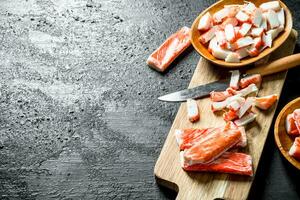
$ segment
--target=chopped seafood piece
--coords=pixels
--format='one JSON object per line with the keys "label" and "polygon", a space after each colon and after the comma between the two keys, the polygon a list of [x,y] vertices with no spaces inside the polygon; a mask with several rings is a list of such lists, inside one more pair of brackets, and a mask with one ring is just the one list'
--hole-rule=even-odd
{"label": "chopped seafood piece", "polygon": [[208,11],[207,13],[200,18],[198,26],[198,30],[203,31],[205,31],[211,28],[213,18],[212,20],[212,17]]}
{"label": "chopped seafood piece", "polygon": [[277,100],[278,98],[279,97],[275,94],[271,95],[262,97],[256,97],[255,100],[255,106],[261,109],[265,110],[269,109]]}
{"label": "chopped seafood piece", "polygon": [[249,55],[247,49],[247,47],[243,48],[241,48],[235,51],[239,56],[239,60],[240,59],[247,57]]}
{"label": "chopped seafood piece", "polygon": [[244,147],[248,146],[247,145],[247,137],[245,129],[243,126],[241,126],[237,128],[241,131],[241,139],[239,143],[237,143],[237,146]]}
{"label": "chopped seafood piece", "polygon": [[235,33],[235,32],[234,28],[232,24],[227,24],[225,27],[224,32],[225,30],[225,36],[227,41],[232,42],[234,42],[235,38],[236,38]]}
{"label": "chopped seafood piece", "polygon": [[210,52],[212,52],[212,50],[218,48],[218,42],[216,37],[214,37],[214,38],[210,40],[208,48],[209,53]]}
{"label": "chopped seafood piece", "polygon": [[252,28],[251,33],[252,36],[255,37],[259,37],[263,34],[264,30],[263,28]]}
{"label": "chopped seafood piece", "polygon": [[212,49],[212,55],[217,58],[221,59],[225,59],[231,52],[231,51],[224,49],[223,49],[219,46],[215,47],[217,48]]}
{"label": "chopped seafood piece", "polygon": [[226,152],[223,154],[217,159],[207,164],[200,164],[190,165],[186,162],[185,161],[183,152],[180,152],[180,159],[182,167],[185,171],[208,172],[228,173],[233,174],[245,175],[249,176],[253,176],[252,161],[252,160],[251,156],[243,153],[231,152]]}
{"label": "chopped seafood piece", "polygon": [[276,38],[279,34],[280,33],[284,30],[284,28],[280,26],[281,27],[275,28],[277,29],[272,29],[266,32],[267,35],[271,35],[272,40]]}
{"label": "chopped seafood piece", "polygon": [[215,33],[217,29],[217,27],[213,26],[215,27],[213,27],[203,34],[201,35],[199,39],[202,44],[205,44],[215,37]]}
{"label": "chopped seafood piece", "polygon": [[261,37],[256,37],[258,38],[254,38],[254,42],[253,47],[257,48],[255,49],[259,49],[263,46],[263,42]]}
{"label": "chopped seafood piece", "polygon": [[262,17],[262,21],[260,27],[264,29],[265,32],[267,29],[268,29],[266,16],[264,14]]}
{"label": "chopped seafood piece", "polygon": [[248,49],[247,49],[249,56],[254,57],[258,55],[259,54],[259,50],[253,46],[252,46]]}
{"label": "chopped seafood piece", "polygon": [[260,74],[251,74],[253,75],[249,75],[241,79],[239,84],[241,88],[244,88],[249,86],[249,85],[254,83],[258,88],[260,87],[262,80],[262,78]]}
{"label": "chopped seafood piece", "polygon": [[296,137],[294,142],[289,151],[289,155],[293,157],[298,160],[300,160],[300,137]]}
{"label": "chopped seafood piece", "polygon": [[[229,85],[232,89],[237,90],[239,87],[240,71],[238,70],[234,70],[230,71],[231,73],[230,83]],[[240,55],[238,54],[237,54],[238,56]]]}
{"label": "chopped seafood piece", "polygon": [[300,135],[300,134],[296,126],[295,121],[293,117],[293,114],[288,114],[286,120],[286,130],[289,135],[296,136]]}
{"label": "chopped seafood piece", "polygon": [[298,132],[300,132],[300,109],[297,109],[293,111],[293,119],[295,120],[295,124],[297,128]]}
{"label": "chopped seafood piece", "polygon": [[238,21],[243,22],[249,22],[250,18],[249,15],[248,15],[242,11],[240,11],[235,15],[237,16],[235,16]]}
{"label": "chopped seafood piece", "polygon": [[221,27],[223,27],[223,30],[227,24],[232,24],[234,27],[238,25],[238,20],[237,19],[233,17],[228,17],[230,18],[227,18],[222,22]]}
{"label": "chopped seafood piece", "polygon": [[269,24],[271,29],[277,28],[280,24],[280,22],[279,22],[277,14],[276,15],[275,11],[271,10],[268,10],[267,15],[267,20]]}
{"label": "chopped seafood piece", "polygon": [[242,90],[237,91],[237,94],[241,96],[245,96],[244,97],[249,95],[251,94],[255,94],[255,96],[257,95],[258,91],[258,90],[257,86],[253,83],[251,84],[247,87],[242,89]]}
{"label": "chopped seafood piece", "polygon": [[255,120],[255,119],[257,115],[253,113],[247,113],[249,114],[245,115],[241,118],[234,121],[235,125],[240,126],[244,126],[249,123],[250,123]]}
{"label": "chopped seafood piece", "polygon": [[234,63],[239,63],[240,62],[239,55],[236,53],[232,52],[230,53],[229,53],[225,59],[225,62]]}
{"label": "chopped seafood piece", "polygon": [[252,26],[250,23],[243,23],[238,33],[238,37],[243,37],[248,33]]}
{"label": "chopped seafood piece", "polygon": [[256,4],[250,3],[252,2],[247,2],[247,3],[243,8],[242,10],[249,14],[251,14],[257,9],[255,5]]}
{"label": "chopped seafood piece", "polygon": [[256,9],[254,12],[252,22],[255,27],[260,27],[262,20],[263,17],[261,9]]}
{"label": "chopped seafood piece", "polygon": [[284,10],[282,7],[278,13],[277,11],[278,21],[279,19],[280,26],[284,27],[285,23],[285,15]]}
{"label": "chopped seafood piece", "polygon": [[230,93],[226,90],[227,91],[212,91],[210,94],[210,99],[214,102],[218,102],[223,101],[227,98],[233,95]]}
{"label": "chopped seafood piece", "polygon": [[245,36],[247,37],[240,38],[232,44],[233,49],[240,49],[240,48],[248,46],[254,43],[254,40],[249,36]]}
{"label": "chopped seafood piece", "polygon": [[221,30],[220,30],[216,32],[216,39],[219,45],[223,48],[226,46],[227,40],[226,42],[225,32]]}
{"label": "chopped seafood piece", "polygon": [[149,66],[157,70],[162,72],[165,71],[172,62],[187,48],[191,45],[190,38],[190,28],[186,27],[184,27],[172,35],[157,49],[150,55],[146,62]]}
{"label": "chopped seafood piece", "polygon": [[263,46],[260,50],[261,51],[268,47],[272,47],[272,43],[273,39],[272,41],[272,35],[270,34],[266,34],[268,35],[263,34],[262,36]]}
{"label": "chopped seafood piece", "polygon": [[228,110],[230,111],[224,112],[223,117],[223,118],[226,122],[231,121],[237,118],[238,118],[238,116],[236,112],[232,110]]}
{"label": "chopped seafood piece", "polygon": [[214,21],[218,23],[222,22],[223,19],[227,17],[228,17],[230,10],[229,8],[224,8],[216,12],[213,16]]}
{"label": "chopped seafood piece", "polygon": [[281,7],[279,1],[272,1],[264,3],[263,3],[258,7],[261,8],[263,12],[270,10],[272,10],[276,11],[280,10]]}
{"label": "chopped seafood piece", "polygon": [[226,106],[227,108],[234,111],[238,111],[240,108],[243,103],[244,105],[245,99],[241,97],[241,98],[235,100],[230,103]]}
{"label": "chopped seafood piece", "polygon": [[238,118],[242,118],[247,111],[252,108],[252,106],[254,103],[254,98],[250,97],[248,97],[244,103],[243,103],[238,111]]}
{"label": "chopped seafood piece", "polygon": [[187,107],[188,117],[190,122],[195,122],[199,120],[200,118],[200,116],[196,100],[192,99],[188,99],[187,102]]}
{"label": "chopped seafood piece", "polygon": [[185,149],[184,152],[183,157],[184,155],[184,161],[189,164],[187,165],[192,165],[198,163],[202,163],[202,164],[211,162],[220,156],[226,151],[238,143],[241,139],[241,131],[237,128],[233,128],[233,126],[229,124],[227,124],[232,122],[228,122],[224,128],[216,129],[208,134],[204,136],[202,136],[200,140],[191,147],[189,149]]}
{"label": "chopped seafood piece", "polygon": [[[219,102],[214,102],[211,104],[211,108],[213,112],[218,111],[219,111],[225,108],[233,101],[243,101],[240,99],[243,99],[242,95],[244,94],[241,93],[236,95],[235,95],[227,98],[226,100]],[[239,90],[238,92],[240,92]]]}

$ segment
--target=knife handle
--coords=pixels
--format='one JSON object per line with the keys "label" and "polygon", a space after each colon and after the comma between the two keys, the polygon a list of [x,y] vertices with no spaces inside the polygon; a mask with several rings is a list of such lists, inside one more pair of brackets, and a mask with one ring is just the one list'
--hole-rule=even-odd
{"label": "knife handle", "polygon": [[298,53],[296,54],[281,58],[272,62],[265,64],[259,66],[246,71],[246,74],[260,74],[263,76],[268,75],[279,72],[284,71],[297,66],[300,65],[300,53]]}

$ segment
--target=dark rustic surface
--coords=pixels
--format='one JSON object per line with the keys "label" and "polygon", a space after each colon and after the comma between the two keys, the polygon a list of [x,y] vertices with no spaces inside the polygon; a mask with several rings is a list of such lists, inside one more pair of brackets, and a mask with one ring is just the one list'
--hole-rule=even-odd
{"label": "dark rustic surface", "polygon": [[[1,34],[0,59],[0,199],[173,199],[175,194],[156,185],[153,173],[153,168],[169,129],[177,111],[178,104],[163,103],[156,100],[158,96],[187,86],[200,56],[191,48],[175,62],[168,72],[161,74],[152,70],[145,65],[146,57],[169,35],[184,25],[190,26],[199,12],[210,5],[214,1],[166,0],[141,1],[123,0],[1,0],[0,5],[0,30]],[[283,160],[275,146],[271,131],[249,199],[300,199],[300,174]],[[289,101],[300,95],[299,69],[290,71],[280,102],[279,109]],[[286,2],[294,14],[294,28],[300,29],[300,1],[290,0]]]}

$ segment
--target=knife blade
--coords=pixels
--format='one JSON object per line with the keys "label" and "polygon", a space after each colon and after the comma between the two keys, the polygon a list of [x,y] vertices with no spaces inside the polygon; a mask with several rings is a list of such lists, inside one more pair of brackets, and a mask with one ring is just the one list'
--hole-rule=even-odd
{"label": "knife blade", "polygon": [[162,96],[158,97],[158,99],[162,101],[175,102],[181,102],[185,101],[190,98],[195,99],[203,98],[204,97],[208,96],[211,91],[223,91],[227,89],[229,85],[229,79],[223,79],[221,80],[202,85],[192,88],[186,89],[172,93]]}

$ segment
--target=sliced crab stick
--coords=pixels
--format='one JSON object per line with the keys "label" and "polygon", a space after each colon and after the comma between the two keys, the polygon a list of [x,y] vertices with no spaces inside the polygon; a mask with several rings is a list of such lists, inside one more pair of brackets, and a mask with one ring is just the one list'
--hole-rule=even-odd
{"label": "sliced crab stick", "polygon": [[255,27],[259,27],[261,24],[263,16],[262,13],[261,9],[256,9],[254,12],[253,16],[252,23]]}
{"label": "sliced crab stick", "polygon": [[180,159],[182,168],[186,171],[203,172],[215,172],[222,173],[237,174],[242,175],[253,176],[252,161],[251,156],[243,153],[231,152],[226,152],[223,154],[217,159],[207,164],[200,164],[190,165],[187,163],[185,161],[183,152],[180,152]]}
{"label": "sliced crab stick", "polygon": [[207,13],[200,18],[198,26],[198,30],[202,31],[206,31],[206,30],[210,29],[213,21],[212,17],[208,11]]}
{"label": "sliced crab stick", "polygon": [[238,113],[238,118],[242,118],[247,111],[251,108],[252,108],[252,106],[254,103],[254,98],[248,97],[250,98],[247,98],[245,102],[241,105],[240,110],[239,108],[237,115]]}
{"label": "sliced crab stick", "polygon": [[256,4],[254,4],[250,2],[248,2],[242,9],[243,11],[249,14],[251,14],[257,9],[255,5]]}
{"label": "sliced crab stick", "polygon": [[227,91],[212,91],[210,94],[210,99],[214,102],[218,102],[223,101],[227,98],[233,95],[230,93],[226,90]]}
{"label": "sliced crab stick", "polygon": [[232,63],[239,63],[240,62],[239,55],[237,53],[233,52],[229,53],[225,59],[225,62]]}
{"label": "sliced crab stick", "polygon": [[261,28],[265,29],[264,30],[265,32],[268,28],[267,23],[267,19],[265,15],[262,16],[262,21],[260,27]]}
{"label": "sliced crab stick", "polygon": [[221,27],[223,27],[223,30],[227,24],[232,24],[234,27],[238,25],[238,20],[234,17],[230,17],[228,18],[227,18],[222,22]]}
{"label": "sliced crab stick", "polygon": [[234,42],[234,41],[236,37],[234,28],[232,24],[228,24],[226,25],[224,31],[225,29],[225,34],[226,40],[230,42]]}
{"label": "sliced crab stick", "polygon": [[254,84],[251,84],[245,88],[244,88],[241,90],[237,91],[237,95],[244,96],[244,97],[250,95],[254,94],[254,96],[256,96],[258,92],[258,90],[257,86],[253,83]]}
{"label": "sliced crab stick", "polygon": [[284,10],[282,7],[278,13],[277,11],[278,21],[279,19],[280,26],[284,27],[285,23],[285,15]]}
{"label": "sliced crab stick", "polygon": [[157,49],[150,55],[146,62],[151,67],[157,70],[162,72],[165,71],[172,62],[187,48],[191,45],[190,38],[190,28],[186,27],[182,27],[179,31],[172,35]]}
{"label": "sliced crab stick", "polygon": [[280,26],[280,27],[273,29],[270,30],[266,32],[267,35],[271,35],[272,40],[276,38],[279,34],[280,33],[284,30],[284,28]]}
{"label": "sliced crab stick", "polygon": [[[231,75],[229,87],[230,87],[235,90],[237,90],[239,88],[239,84],[240,74],[239,70],[232,70],[231,73]],[[239,56],[238,53],[237,55]]]}
{"label": "sliced crab stick", "polygon": [[245,129],[243,126],[238,127],[239,131],[240,129],[241,134],[241,138],[240,142],[237,143],[237,146],[244,147],[248,146],[247,145],[247,137]]}
{"label": "sliced crab stick", "polygon": [[263,34],[264,30],[263,28],[253,28],[251,31],[251,35],[254,37],[259,37]]}
{"label": "sliced crab stick", "polygon": [[228,17],[230,10],[227,6],[226,8],[224,8],[216,12],[213,16],[214,21],[219,23],[222,22],[223,19],[227,17]]}
{"label": "sliced crab stick", "polygon": [[235,15],[237,16],[235,16],[238,21],[243,22],[248,22],[250,19],[249,15],[242,11],[240,11]]}
{"label": "sliced crab stick", "polygon": [[208,50],[211,54],[213,50],[214,49],[218,48],[218,44],[217,37],[214,37],[214,38],[210,40],[208,47]]}
{"label": "sliced crab stick", "polygon": [[216,30],[217,32],[217,27],[213,26],[215,27],[213,27],[206,32],[200,36],[200,41],[202,44],[206,44],[208,42],[212,39],[214,38],[215,34]]}
{"label": "sliced crab stick", "polygon": [[227,45],[226,44],[227,40],[226,42],[225,32],[221,30],[220,30],[215,33],[216,35],[216,39],[219,45],[223,48]]}
{"label": "sliced crab stick", "polygon": [[202,163],[202,164],[211,162],[220,156],[226,151],[235,145],[240,141],[241,137],[241,132],[239,129],[235,128],[231,128],[227,129],[226,124],[225,128],[217,129],[201,138],[198,142],[191,147],[191,148],[184,150],[184,160],[190,165],[192,165],[198,163]]}
{"label": "sliced crab stick", "polygon": [[239,60],[240,59],[247,57],[249,54],[247,50],[247,47],[243,47],[245,48],[241,48],[235,51],[239,56]]}
{"label": "sliced crab stick", "polygon": [[267,15],[267,20],[269,24],[271,29],[273,29],[279,26],[280,24],[280,22],[279,22],[277,14],[276,15],[275,11],[271,10],[268,10]]}
{"label": "sliced crab stick", "polygon": [[252,26],[250,23],[243,23],[238,33],[238,37],[243,37],[248,33]]}
{"label": "sliced crab stick", "polygon": [[293,111],[293,119],[295,120],[295,124],[298,130],[299,133],[300,131],[300,109],[297,109]]}
{"label": "sliced crab stick", "polygon": [[239,110],[242,104],[244,104],[245,100],[244,98],[239,98],[235,100],[228,104],[226,107],[231,110],[236,112],[237,111]]}
{"label": "sliced crab stick", "polygon": [[236,42],[232,44],[233,49],[240,49],[240,48],[248,46],[254,43],[254,41],[251,37],[247,36],[242,38],[241,38],[236,41]]}
{"label": "sliced crab stick", "polygon": [[269,109],[277,100],[278,98],[279,97],[275,94],[271,95],[262,97],[256,97],[255,100],[255,106],[261,109],[265,110]]}
{"label": "sliced crab stick", "polygon": [[272,10],[276,11],[280,10],[281,7],[280,6],[279,1],[269,1],[271,2],[267,2],[260,5],[259,8],[261,8],[263,12],[270,10]]}
{"label": "sliced crab stick", "polygon": [[227,107],[231,102],[236,101],[242,101],[242,97],[243,98],[242,96],[241,98],[242,94],[238,94],[227,98],[226,100],[219,102],[214,102],[211,104],[211,108],[213,112],[222,110],[223,109]]}
{"label": "sliced crab stick", "polygon": [[272,41],[272,35],[270,34],[266,34],[268,35],[263,34],[262,37],[263,47],[259,50],[261,51],[268,47],[272,47],[272,43],[273,39]]}
{"label": "sliced crab stick", "polygon": [[256,49],[260,49],[264,44],[262,38],[260,37],[256,37],[258,38],[254,38],[253,48],[254,46]]}
{"label": "sliced crab stick", "polygon": [[235,125],[240,126],[244,126],[249,123],[250,123],[255,120],[255,119],[257,115],[253,113],[247,113],[249,114],[245,115],[241,118],[234,121]]}
{"label": "sliced crab stick", "polygon": [[293,157],[298,160],[300,160],[300,137],[296,137],[294,142],[289,151],[289,155]]}
{"label": "sliced crab stick", "polygon": [[248,49],[247,49],[249,56],[253,57],[258,56],[259,52],[259,50],[253,46],[252,46]]}
{"label": "sliced crab stick", "polygon": [[249,85],[254,83],[258,88],[260,87],[262,80],[262,78],[260,74],[252,74],[254,75],[249,75],[241,79],[239,84],[241,88],[244,88],[249,86]]}
{"label": "sliced crab stick", "polygon": [[218,46],[213,49],[212,50],[212,55],[217,58],[225,60],[227,56],[232,52],[229,50],[224,49],[219,46]]}
{"label": "sliced crab stick", "polygon": [[300,134],[296,126],[295,121],[293,117],[293,114],[288,114],[286,120],[286,125],[285,123],[286,130],[289,135],[296,136],[300,135]]}
{"label": "sliced crab stick", "polygon": [[233,111],[234,110],[230,110],[228,111],[223,114],[223,118],[226,122],[231,121],[237,118],[238,118],[237,112]]}
{"label": "sliced crab stick", "polygon": [[196,100],[192,99],[188,99],[187,102],[187,109],[189,121],[193,123],[194,122],[198,121],[200,118],[200,116]]}

